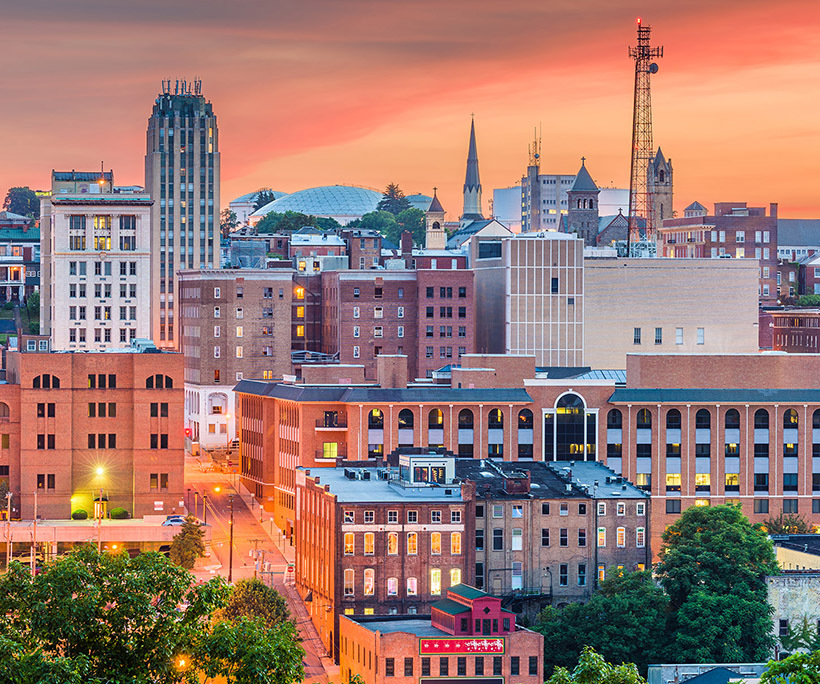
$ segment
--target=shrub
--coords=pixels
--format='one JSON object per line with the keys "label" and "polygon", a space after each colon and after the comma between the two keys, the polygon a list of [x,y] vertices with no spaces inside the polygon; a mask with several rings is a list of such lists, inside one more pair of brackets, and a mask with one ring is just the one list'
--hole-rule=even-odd
{"label": "shrub", "polygon": [[72,519],[77,520],[84,520],[88,518],[88,514],[85,510],[81,509],[77,509],[71,514]]}
{"label": "shrub", "polygon": [[110,512],[110,517],[113,519],[129,519],[130,515],[127,510],[121,507],[115,507]]}

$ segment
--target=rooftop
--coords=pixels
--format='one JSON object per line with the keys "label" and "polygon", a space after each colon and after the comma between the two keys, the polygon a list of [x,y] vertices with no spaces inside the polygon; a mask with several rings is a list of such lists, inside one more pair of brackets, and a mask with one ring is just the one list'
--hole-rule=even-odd
{"label": "rooftop", "polygon": [[383,196],[378,191],[361,187],[341,185],[334,185],[304,189],[277,199],[254,212],[251,216],[262,217],[271,212],[283,213],[287,211],[293,211],[315,216],[325,217],[340,216],[355,218],[376,210],[376,206]]}
{"label": "rooftop", "polygon": [[447,633],[432,626],[429,615],[425,617],[413,616],[372,616],[357,616],[348,618],[374,632],[387,633],[407,633],[422,637],[451,637]]}
{"label": "rooftop", "polygon": [[565,482],[570,482],[598,499],[619,498],[649,498],[649,494],[640,489],[602,463],[595,461],[572,461],[568,462],[554,461],[546,465],[561,476]]}
{"label": "rooftop", "polygon": [[[582,498],[587,495],[579,488],[573,486],[567,492],[567,481],[543,462],[538,461],[526,462],[505,462],[481,459],[455,459],[456,476],[461,479],[468,479],[476,483],[476,498],[511,499],[521,499],[526,498],[541,499]],[[528,473],[530,478],[530,487],[529,492],[514,487],[508,492],[506,487],[507,481],[516,478],[525,478]]]}

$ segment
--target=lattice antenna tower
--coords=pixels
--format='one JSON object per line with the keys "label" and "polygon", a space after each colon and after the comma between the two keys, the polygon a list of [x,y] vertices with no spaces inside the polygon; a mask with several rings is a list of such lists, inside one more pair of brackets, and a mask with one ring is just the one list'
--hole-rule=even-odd
{"label": "lattice antenna tower", "polygon": [[529,158],[529,166],[540,166],[541,148],[541,137],[539,129],[535,129],[533,142],[528,146]]}
{"label": "lattice antenna tower", "polygon": [[635,60],[635,74],[629,209],[629,256],[656,256],[656,229],[653,202],[649,194],[648,181],[649,165],[653,158],[654,147],[653,143],[650,76],[658,72],[658,65],[652,60],[663,57],[663,47],[650,47],[651,26],[643,25],[638,17],[637,22],[637,46],[629,48],[629,56]]}

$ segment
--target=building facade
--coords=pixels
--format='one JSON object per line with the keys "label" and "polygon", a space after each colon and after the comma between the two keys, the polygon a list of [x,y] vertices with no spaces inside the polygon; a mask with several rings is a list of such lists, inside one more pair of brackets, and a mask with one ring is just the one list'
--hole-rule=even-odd
{"label": "building facade", "polygon": [[0,211],[0,301],[22,301],[39,289],[40,269],[40,229],[34,226],[34,219],[7,211]]}
{"label": "building facade", "polygon": [[0,477],[8,477],[15,517],[30,519],[34,516],[36,491],[37,514],[42,518],[68,519],[74,510],[85,510],[91,518],[101,497],[106,508],[123,507],[133,516],[182,512],[184,495],[183,474],[184,468],[182,390],[182,355],[169,353],[142,353],[137,349],[103,353],[10,353],[7,358],[7,381],[0,388],[0,434]]}
{"label": "building facade", "polygon": [[179,317],[175,304],[178,292],[176,274],[182,269],[219,268],[220,256],[220,158],[217,119],[212,106],[201,94],[201,84],[198,80],[191,83],[177,81],[173,88],[170,80],[163,82],[162,92],[156,98],[151,116],[148,121],[145,167],[145,188],[154,200],[152,211],[151,286],[154,309],[152,318],[153,340],[163,348],[178,348],[180,334],[173,324]]}
{"label": "building facade", "polygon": [[152,199],[147,195],[113,191],[113,173],[85,173],[72,171],[52,173],[52,193],[41,200],[41,253],[42,257],[41,332],[51,335],[51,350],[104,350],[130,347],[133,339],[151,339],[151,215]]}
{"label": "building facade", "polygon": [[234,385],[245,378],[264,380],[280,379],[291,372],[291,326],[292,302],[300,297],[294,295],[293,273],[290,269],[182,270],[179,274],[178,302],[179,330],[184,358],[185,424],[192,441],[206,448],[225,447],[236,438]]}

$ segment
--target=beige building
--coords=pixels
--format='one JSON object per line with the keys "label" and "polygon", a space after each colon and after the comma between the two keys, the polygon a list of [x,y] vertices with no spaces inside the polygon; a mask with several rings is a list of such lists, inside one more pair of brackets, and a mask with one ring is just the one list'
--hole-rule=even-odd
{"label": "beige building", "polygon": [[508,238],[476,238],[471,245],[471,264],[475,270],[476,310],[481,313],[477,318],[477,347],[480,352],[535,355],[537,366],[582,366],[584,357],[583,241],[573,235],[555,232],[545,232],[538,234],[522,234]]}
{"label": "beige building", "polygon": [[153,213],[152,254],[153,340],[162,348],[177,348],[179,340],[174,324],[179,317],[175,304],[176,274],[179,270],[220,267],[220,236],[219,232],[220,160],[217,121],[211,103],[201,96],[201,82],[163,81],[163,91],[156,99],[148,125],[145,164],[145,190],[154,198]]}
{"label": "beige building", "polygon": [[52,172],[52,194],[41,199],[41,333],[51,335],[51,350],[102,350],[130,347],[131,339],[151,337],[151,318],[152,304],[150,288],[151,260],[150,253],[152,200],[148,195],[125,192],[113,189],[113,172],[56,172]]}
{"label": "beige building", "polygon": [[820,628],[820,571],[790,571],[780,575],[766,577],[768,603],[772,606],[773,633],[779,644],[780,637],[787,637],[790,630],[795,631],[806,625],[814,630]]}
{"label": "beige building", "polygon": [[233,386],[242,379],[274,380],[291,373],[291,324],[293,297],[292,270],[287,269],[212,270],[180,271],[179,276],[180,336],[184,358],[185,426],[191,430],[191,439],[204,447],[224,446],[235,438],[235,408]]}
{"label": "beige building", "polygon": [[713,259],[659,259],[592,258],[584,260],[584,353],[583,364],[598,369],[622,369],[626,367],[626,353],[690,353],[703,354],[726,353],[754,353],[758,351],[758,265],[756,261]]}

